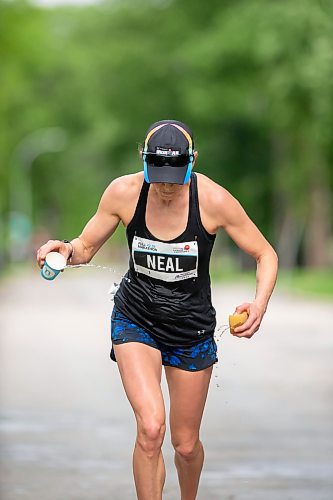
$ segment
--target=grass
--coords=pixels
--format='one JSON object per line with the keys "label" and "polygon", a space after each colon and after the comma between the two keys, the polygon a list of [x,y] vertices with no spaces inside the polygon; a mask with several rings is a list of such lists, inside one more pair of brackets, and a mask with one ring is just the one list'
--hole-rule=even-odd
{"label": "grass", "polygon": [[[304,269],[288,270],[280,270],[278,276],[277,284],[276,286],[278,290],[290,293],[316,298],[333,299],[333,268],[319,270]],[[222,282],[227,283],[233,282],[236,283],[255,283],[255,270],[251,270],[241,271],[232,261],[223,262],[213,259],[211,267],[211,273],[212,281],[216,283]]]}
{"label": "grass", "polygon": [[333,268],[323,270],[305,270],[281,271],[279,274],[278,285],[280,289],[294,292],[299,294],[321,298],[333,299]]}

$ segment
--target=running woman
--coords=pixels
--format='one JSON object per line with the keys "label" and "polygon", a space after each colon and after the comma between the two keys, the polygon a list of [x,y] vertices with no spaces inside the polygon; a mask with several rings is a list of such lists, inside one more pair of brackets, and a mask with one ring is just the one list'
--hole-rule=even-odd
{"label": "running woman", "polygon": [[134,412],[137,424],[137,433],[133,455],[133,472],[138,500],[161,500],[165,478],[165,468],[162,449],[166,426],[165,406],[161,389],[162,364],[164,368],[170,397],[170,430],[182,500],[194,500],[197,494],[200,476],[204,460],[204,451],[199,432],[213,367],[217,361],[214,331],[216,324],[215,311],[211,301],[209,262],[216,234],[221,229],[227,232],[237,245],[256,260],[257,267],[255,299],[235,307],[238,313],[248,311],[248,320],[234,331],[236,337],[250,339],[259,328],[276,281],[277,271],[277,258],[276,253],[234,197],[225,189],[204,175],[192,171],[197,157],[192,132],[184,123],[172,120],[163,120],[152,125],[148,130],[142,151],[143,171],[117,178],[108,186],[101,199],[96,213],[86,225],[81,235],[71,241],[50,240],[38,250],[37,257],[40,268],[44,263],[46,254],[51,251],[59,251],[73,264],[88,263],[115,231],[120,221],[125,225],[129,249],[129,269],[115,296],[111,327],[112,348],[110,358],[117,362],[124,389]]}

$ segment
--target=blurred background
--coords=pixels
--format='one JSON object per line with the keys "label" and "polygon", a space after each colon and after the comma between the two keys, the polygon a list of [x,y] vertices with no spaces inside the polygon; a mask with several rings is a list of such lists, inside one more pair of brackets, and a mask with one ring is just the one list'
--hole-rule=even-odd
{"label": "blurred background", "polygon": [[[108,316],[111,305],[104,294],[112,281],[126,270],[127,250],[122,226],[93,261],[116,267],[116,274],[85,269],[66,272],[50,284],[39,278],[34,251],[49,238],[75,238],[95,211],[104,190],[115,177],[142,170],[138,149],[151,122],[168,118],[184,121],[192,128],[199,156],[196,169],[230,190],[280,255],[280,277],[260,335],[247,344],[226,337],[207,413],[207,461],[200,498],[230,500],[332,499],[333,489],[332,315],[333,279],[332,195],[333,185],[333,0],[104,0],[0,0],[0,237],[1,431],[3,451],[1,499],[133,499],[134,495],[129,459],[135,429],[115,365],[108,360],[109,338]],[[213,294],[221,326],[236,305],[253,296],[255,264],[221,233],[212,259]],[[178,494],[170,447],[165,455],[170,471],[166,497],[175,500]],[[111,476],[118,493],[109,490]]]}
{"label": "blurred background", "polygon": [[[0,0],[0,35],[0,166],[1,170],[0,267],[2,271],[11,262],[30,260],[34,249],[48,238],[73,238],[79,233],[96,208],[102,192],[114,177],[142,169],[137,150],[149,125],[159,119],[172,118],[187,122],[193,129],[199,154],[197,169],[229,189],[242,203],[250,216],[278,251],[281,269],[288,270],[297,286],[312,287],[323,293],[333,293],[332,192],[333,174],[333,4],[331,0],[276,1],[212,0],[205,2],[193,0],[130,0],[65,4],[67,0],[40,0],[33,3]],[[253,264],[222,236],[219,243],[224,258],[223,268],[243,269]],[[124,244],[124,235],[121,229],[113,239],[114,246]],[[215,263],[215,274],[219,275],[219,264]]]}

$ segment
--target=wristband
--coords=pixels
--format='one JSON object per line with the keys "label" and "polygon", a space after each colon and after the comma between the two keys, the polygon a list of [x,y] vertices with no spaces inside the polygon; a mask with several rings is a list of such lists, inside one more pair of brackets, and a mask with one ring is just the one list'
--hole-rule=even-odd
{"label": "wristband", "polygon": [[71,261],[74,255],[74,247],[72,243],[71,242],[71,241],[64,239],[65,240],[60,240],[65,243],[69,243],[71,246],[71,252],[69,256],[68,257],[67,261]]}

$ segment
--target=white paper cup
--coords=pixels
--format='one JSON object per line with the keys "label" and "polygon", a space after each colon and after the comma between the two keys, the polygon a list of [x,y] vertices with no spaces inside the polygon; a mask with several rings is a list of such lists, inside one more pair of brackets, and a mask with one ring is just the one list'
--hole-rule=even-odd
{"label": "white paper cup", "polygon": [[40,272],[42,277],[47,280],[53,280],[60,272],[62,270],[66,267],[66,261],[65,257],[61,254],[57,252],[49,252],[46,256],[44,265]]}

